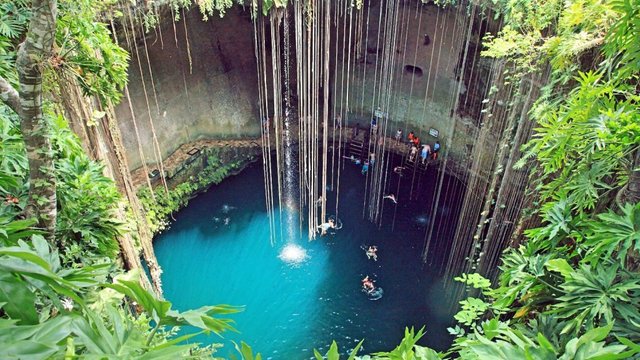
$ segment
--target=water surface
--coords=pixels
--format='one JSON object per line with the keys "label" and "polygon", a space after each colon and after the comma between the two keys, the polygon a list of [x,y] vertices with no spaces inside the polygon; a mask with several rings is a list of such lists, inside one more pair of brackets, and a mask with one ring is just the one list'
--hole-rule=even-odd
{"label": "water surface", "polygon": [[[396,181],[401,179],[403,191],[398,192],[398,209],[387,199],[381,227],[363,219],[364,178],[354,164],[348,163],[341,172],[340,205],[338,216],[344,227],[340,230],[310,242],[304,237],[293,240],[307,251],[308,259],[300,265],[293,266],[282,261],[278,255],[287,242],[281,240],[273,247],[269,240],[269,226],[265,208],[262,166],[255,164],[194,199],[189,206],[175,215],[176,219],[171,228],[156,239],[155,250],[163,271],[164,295],[180,310],[221,303],[244,306],[244,312],[232,315],[239,333],[224,333],[224,340],[215,335],[197,337],[198,341],[205,343],[220,342],[226,346],[218,355],[226,357],[233,347],[232,341],[246,341],[266,359],[312,359],[314,347],[324,353],[334,339],[342,351],[352,349],[361,339],[365,339],[362,354],[391,349],[399,343],[407,326],[426,327],[427,334],[420,343],[439,349],[447,348],[451,340],[445,328],[452,323],[446,294],[436,274],[440,263],[438,255],[429,262],[436,266],[424,266],[420,257],[430,219],[432,192],[435,170],[414,179],[410,175],[390,177],[389,189],[397,189]],[[361,290],[361,279],[366,275],[373,277],[384,290],[384,298],[372,302]],[[443,226],[436,226],[436,237],[445,244],[451,232],[445,221]],[[363,247],[372,244],[378,245],[378,261],[368,260]],[[329,192],[330,213],[335,214],[335,195],[337,191]],[[440,210],[452,217],[455,207],[442,206]],[[409,200],[411,182],[414,183],[414,200]]]}

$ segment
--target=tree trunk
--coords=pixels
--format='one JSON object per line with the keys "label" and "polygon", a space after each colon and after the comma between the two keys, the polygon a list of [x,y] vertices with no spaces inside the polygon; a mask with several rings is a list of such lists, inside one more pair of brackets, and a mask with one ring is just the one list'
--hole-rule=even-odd
{"label": "tree trunk", "polygon": [[119,189],[125,196],[128,201],[136,221],[136,228],[139,240],[142,247],[143,255],[151,276],[151,283],[156,294],[159,298],[163,296],[161,277],[162,271],[157,261],[153,247],[152,241],[153,236],[148,224],[143,208],[138,199],[129,168],[126,160],[126,156],[115,114],[113,107],[110,103],[106,108],[102,109],[106,112],[105,120],[100,123],[107,142],[109,150],[104,160],[108,163],[112,170],[112,175]]}
{"label": "tree trunk", "polygon": [[25,212],[27,217],[37,217],[39,226],[45,231],[45,237],[52,243],[55,238],[55,228],[57,212],[56,205],[56,185],[51,144],[49,137],[50,128],[43,116],[42,105],[42,70],[50,53],[55,37],[57,5],[56,0],[32,0],[32,15],[26,39],[18,51],[16,63],[20,85],[19,92],[21,109],[19,113],[21,120],[21,128],[27,151],[29,166],[29,196]]}
{"label": "tree trunk", "polygon": [[[80,137],[83,148],[92,160],[105,164],[105,176],[113,179],[116,186],[125,199],[118,210],[117,218],[127,223],[127,211],[125,201],[130,205],[136,220],[136,229],[131,232],[120,235],[117,239],[120,246],[120,252],[126,270],[139,269],[141,282],[145,288],[155,292],[158,296],[162,296],[160,277],[156,267],[149,266],[151,273],[154,277],[152,286],[142,266],[139,253],[135,245],[136,232],[141,243],[151,242],[151,233],[148,229],[146,219],[143,212],[137,208],[140,207],[125,159],[118,126],[115,122],[114,113],[110,107],[103,109],[98,99],[85,97],[76,80],[62,72],[58,72],[58,81],[60,92],[60,102],[63,106],[65,114],[70,126],[76,135]],[[92,119],[95,110],[107,110],[102,118]],[[95,122],[89,126],[90,121]]]}

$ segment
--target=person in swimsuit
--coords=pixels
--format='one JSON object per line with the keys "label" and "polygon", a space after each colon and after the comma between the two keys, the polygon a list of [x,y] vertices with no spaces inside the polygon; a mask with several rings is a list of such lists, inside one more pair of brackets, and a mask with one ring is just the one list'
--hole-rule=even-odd
{"label": "person in swimsuit", "polygon": [[335,223],[333,219],[329,219],[328,222],[318,225],[317,228],[321,231],[321,235],[325,235],[330,228],[335,228]]}
{"label": "person in swimsuit", "polygon": [[369,246],[368,250],[366,252],[367,258],[369,259],[373,258],[374,261],[377,261],[377,246]]}

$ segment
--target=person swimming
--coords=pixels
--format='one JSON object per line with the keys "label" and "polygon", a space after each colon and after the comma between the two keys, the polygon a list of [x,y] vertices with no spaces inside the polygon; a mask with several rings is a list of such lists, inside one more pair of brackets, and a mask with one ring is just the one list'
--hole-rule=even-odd
{"label": "person swimming", "polygon": [[368,259],[374,258],[372,259],[375,261],[377,261],[377,246],[369,246],[367,250],[366,251],[366,255]]}
{"label": "person swimming", "polygon": [[367,275],[365,278],[361,280],[362,284],[363,291],[370,293],[374,291],[375,289],[374,280],[370,279]]}
{"label": "person swimming", "polygon": [[221,209],[221,212],[225,214],[227,214],[233,210],[237,209],[236,208],[236,207],[226,204],[224,204]]}
{"label": "person swimming", "polygon": [[336,229],[335,222],[331,217],[326,223],[323,223],[317,226],[317,228],[321,231],[321,235],[325,235],[329,229]]}

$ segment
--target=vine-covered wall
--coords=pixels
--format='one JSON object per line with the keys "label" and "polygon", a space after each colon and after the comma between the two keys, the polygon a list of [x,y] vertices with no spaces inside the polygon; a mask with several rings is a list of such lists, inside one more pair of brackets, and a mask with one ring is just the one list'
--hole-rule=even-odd
{"label": "vine-covered wall", "polygon": [[[363,36],[366,40],[363,53],[356,60],[352,69],[339,67],[336,76],[338,80],[336,98],[343,99],[349,96],[349,109],[354,116],[363,115],[368,118],[377,107],[388,112],[391,123],[389,130],[393,132],[399,127],[406,133],[413,130],[426,140],[428,130],[432,127],[438,129],[442,135],[447,134],[453,123],[450,111],[455,100],[455,93],[465,90],[464,86],[460,87],[456,77],[458,60],[463,50],[464,38],[460,33],[462,20],[458,21],[455,9],[440,9],[434,5],[417,5],[411,2],[401,3],[395,13],[397,24],[385,26],[386,12],[380,18],[380,2],[372,1],[369,13],[369,28]],[[393,89],[379,83],[390,65]],[[340,81],[345,72],[344,78],[351,78],[349,89],[344,91]],[[384,59],[383,54],[389,54],[388,47],[394,51],[393,59]],[[387,104],[386,95],[387,91],[393,91]],[[344,41],[349,42],[348,32]],[[338,42],[343,42],[341,33]]]}

